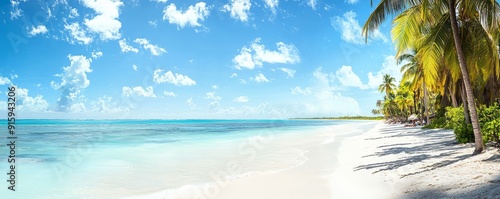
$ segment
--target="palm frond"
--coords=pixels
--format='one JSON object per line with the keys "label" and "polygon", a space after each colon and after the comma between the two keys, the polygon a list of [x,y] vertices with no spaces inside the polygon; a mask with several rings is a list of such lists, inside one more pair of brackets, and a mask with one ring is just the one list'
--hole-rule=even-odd
{"label": "palm frond", "polygon": [[391,31],[393,41],[396,47],[396,55],[397,57],[408,50],[415,47],[415,42],[418,38],[422,37],[423,20],[421,14],[422,6],[417,6],[412,7],[398,15],[393,21],[393,27]]}
{"label": "palm frond", "polygon": [[443,61],[444,52],[443,50],[447,43],[454,41],[450,34],[451,30],[450,20],[448,14],[443,14],[434,28],[427,34],[425,36],[421,41],[421,48],[418,53],[417,57],[421,62],[424,76],[423,77],[426,84],[430,87],[434,87],[438,76],[438,71]]}
{"label": "palm frond", "polygon": [[[375,9],[370,15],[364,25],[362,31],[362,35],[365,36],[365,41],[367,41],[370,32],[374,31],[378,29],[379,25],[383,23],[388,15],[394,15],[404,10],[412,4],[416,2],[415,1],[409,0],[381,0],[379,4],[377,5]],[[373,0],[371,0],[371,4],[373,5]]]}

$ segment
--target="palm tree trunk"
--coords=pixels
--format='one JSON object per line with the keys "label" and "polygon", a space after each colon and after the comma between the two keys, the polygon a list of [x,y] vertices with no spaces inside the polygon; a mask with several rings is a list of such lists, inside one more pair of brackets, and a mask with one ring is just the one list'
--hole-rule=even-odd
{"label": "palm tree trunk", "polygon": [[426,120],[426,125],[428,125],[430,121],[429,117],[428,102],[428,93],[427,88],[425,83],[425,79],[423,82],[424,96],[424,104],[425,108]]}
{"label": "palm tree trunk", "polygon": [[466,96],[465,91],[465,87],[463,83],[462,82],[461,96],[464,108],[464,116],[466,124],[471,124],[471,122],[469,114],[468,105]]}
{"label": "palm tree trunk", "polygon": [[475,101],[473,92],[466,65],[466,61],[462,47],[458,27],[458,22],[456,16],[456,9],[455,11],[456,0],[449,0],[449,11],[452,30],[453,35],[457,53],[459,64],[462,74],[464,81],[465,88],[466,92],[468,105],[469,107],[474,134],[475,142],[475,149],[472,155],[478,154],[482,152],[484,148],[484,144],[482,139],[481,132],[477,112],[475,105]]}
{"label": "palm tree trunk", "polygon": [[458,105],[455,93],[453,88],[452,87],[448,87],[450,96],[451,96],[452,104],[454,108],[458,107]]}
{"label": "palm tree trunk", "polygon": [[411,114],[417,114],[417,104],[416,99],[417,101],[416,96],[416,91],[414,91],[413,98],[413,113]]}
{"label": "palm tree trunk", "polygon": [[446,78],[445,86],[443,88],[443,93],[441,99],[440,109],[444,110],[446,108],[444,107],[450,106],[452,102],[449,97],[451,94],[452,89],[446,89],[452,87],[450,86],[452,83],[450,78]]}
{"label": "palm tree trunk", "polygon": [[421,122],[423,125],[424,118],[425,108],[424,103],[425,105],[424,100],[424,98],[421,99],[420,108],[420,114]]}

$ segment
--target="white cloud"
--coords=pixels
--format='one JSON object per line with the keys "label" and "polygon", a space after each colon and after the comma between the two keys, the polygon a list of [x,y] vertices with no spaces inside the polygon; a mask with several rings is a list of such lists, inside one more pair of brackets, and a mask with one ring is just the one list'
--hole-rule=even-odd
{"label": "white cloud", "polygon": [[87,36],[87,35],[84,29],[83,30],[77,22],[75,22],[71,24],[65,24],[64,27],[67,30],[69,30],[71,35],[78,43],[87,45],[93,41],[92,37]]}
{"label": "white cloud", "polygon": [[[352,11],[347,11],[349,12],[344,13],[343,17],[338,16],[331,18],[331,24],[335,29],[341,33],[341,39],[349,43],[358,44],[365,44],[365,37],[362,36],[362,30],[360,25],[356,18],[356,13]],[[374,32],[370,34],[371,36],[370,38],[374,40],[381,40],[387,43],[387,39],[379,30],[375,30]]]}
{"label": "white cloud", "polygon": [[[322,71],[322,67],[318,67],[313,73],[315,85],[310,91],[303,91],[306,89],[301,89],[305,94],[311,93],[312,98],[306,99],[303,100],[306,112],[311,115],[318,116],[325,116],[355,114],[359,114],[361,111],[358,102],[353,98],[345,96],[338,92],[335,92],[336,88],[331,85],[332,79],[330,75]],[[297,92],[299,89],[295,91]]]}
{"label": "white cloud", "polygon": [[329,74],[325,72],[323,72],[323,68],[321,67],[319,67],[315,69],[313,73],[313,78],[314,76],[315,80],[319,86],[317,87],[327,87],[332,89],[333,90],[338,90],[332,86],[331,85],[330,83],[334,81],[334,76],[333,74]]}
{"label": "white cloud", "polygon": [[155,0],[159,3],[164,3],[168,2],[168,0]]}
{"label": "white cloud", "polygon": [[344,96],[340,93],[336,93],[331,90],[327,88],[324,88],[314,93],[315,98],[315,102],[306,104],[307,110],[308,112],[324,116],[327,115],[335,115],[333,114],[342,115],[350,115],[357,114],[361,113],[360,108],[358,103],[355,99],[350,97]]}
{"label": "white cloud", "polygon": [[24,97],[28,96],[29,89],[28,91],[28,89],[20,88],[18,87],[16,91],[16,93],[17,97],[22,98],[26,98]]}
{"label": "white cloud", "polygon": [[294,64],[300,62],[300,58],[298,49],[292,44],[286,44],[282,42],[276,43],[277,47],[277,51],[267,49],[264,45],[260,43],[261,39],[257,37],[251,44],[250,48],[245,46],[240,50],[240,54],[235,56],[232,61],[236,64],[234,68],[240,69],[244,68],[249,69],[253,69],[257,66],[261,67],[264,62],[274,64],[278,63],[285,64]]}
{"label": "white cloud", "polygon": [[165,91],[162,93],[166,96],[176,97],[176,94],[174,92],[170,91]]}
{"label": "white cloud", "polygon": [[31,31],[28,32],[30,33],[27,33],[31,36],[34,36],[38,34],[44,34],[48,32],[48,29],[43,25],[38,25],[37,27],[33,26],[31,27]]}
{"label": "white cloud", "polygon": [[240,96],[236,97],[233,101],[241,103],[245,103],[249,101],[249,98],[246,96]]}
{"label": "white cloud", "polygon": [[79,16],[79,14],[76,8],[72,8],[71,10],[70,8],[70,13],[69,18],[74,18]]}
{"label": "white cloud", "polygon": [[212,110],[219,110],[220,106],[220,105],[219,101],[213,101],[209,103],[209,109]]}
{"label": "white cloud", "polygon": [[315,0],[308,0],[307,4],[314,10],[316,9],[317,1]]}
{"label": "white cloud", "polygon": [[271,82],[261,73],[258,74],[253,78],[250,79],[252,80],[259,83],[267,82]]}
{"label": "white cloud", "polygon": [[276,7],[277,8],[279,4],[279,0],[265,0],[266,5],[275,15],[276,11]]}
{"label": "white cloud", "polygon": [[0,85],[4,85],[11,84],[11,81],[6,77],[4,77],[0,76]]}
{"label": "white cloud", "polygon": [[122,88],[122,96],[126,96],[126,97],[130,96],[134,96],[147,97],[154,98],[157,96],[154,94],[153,87],[151,86],[144,88],[141,86],[137,86],[132,88],[125,86],[123,87]]}
{"label": "white cloud", "polygon": [[338,79],[342,86],[349,87],[356,87],[362,89],[366,89],[369,87],[366,85],[364,85],[358,75],[357,75],[352,71],[352,67],[343,65],[341,68],[336,71],[336,78]]}
{"label": "white cloud", "polygon": [[248,20],[249,11],[251,7],[251,5],[252,5],[250,0],[230,0],[230,3],[223,6],[222,11],[226,12],[230,12],[230,16],[235,19],[237,19],[243,22],[249,21]]}
{"label": "white cloud", "polygon": [[11,16],[11,18],[12,20],[17,18],[21,16],[22,15],[22,11],[19,7],[20,2],[19,1],[11,0],[10,1],[12,9],[10,12]]}
{"label": "white cloud", "polygon": [[186,104],[190,107],[192,108],[196,107],[196,104],[194,103],[192,98],[190,98],[186,100]]}
{"label": "white cloud", "polygon": [[177,24],[181,28],[186,27],[184,26],[189,25],[192,27],[197,27],[201,26],[199,21],[204,21],[206,17],[210,14],[209,7],[207,7],[205,2],[199,2],[194,5],[190,5],[186,11],[177,10],[176,4],[172,3],[166,7],[163,11],[164,15],[163,16],[163,21],[168,20],[170,24]]}
{"label": "white cloud", "polygon": [[60,83],[51,82],[51,86],[55,89],[61,91],[61,96],[57,102],[57,111],[71,111],[73,105],[81,92],[91,84],[87,77],[87,73],[93,72],[90,67],[91,59],[81,55],[74,56],[68,55],[70,61],[70,65],[63,68],[63,74],[57,74],[55,75],[62,78]]}
{"label": "white cloud", "polygon": [[154,27],[155,29],[157,26],[157,21],[155,20],[153,21],[148,21],[148,24]]}
{"label": "white cloud", "polygon": [[[338,79],[331,79],[331,74],[316,69],[312,85],[302,85],[292,89],[292,93],[295,91],[293,98],[298,100],[291,100],[283,102],[283,104],[265,105],[253,107],[246,106],[250,100],[247,96],[233,96],[230,100],[234,103],[236,108],[222,106],[222,99],[214,92],[205,96],[211,100],[196,101],[202,103],[204,109],[209,108],[206,114],[220,114],[222,116],[249,117],[277,117],[277,115],[282,117],[305,116],[336,116],[336,114],[349,114],[353,115],[359,112],[359,107],[354,99],[334,90],[330,84],[334,80],[338,84]],[[82,111],[89,110],[100,113],[119,112],[123,110],[116,106],[112,99],[105,96],[89,103],[75,103],[71,106],[71,110],[76,111]],[[183,99],[187,105],[184,105],[188,112],[190,107],[195,108],[194,100],[200,100],[199,98],[193,99],[188,97]],[[158,97],[170,98],[170,96],[177,96],[172,92],[167,90],[159,93]],[[136,94],[132,86],[123,93],[129,93],[130,96],[135,95],[140,96],[140,94]],[[139,93],[147,93],[148,89],[144,86]],[[252,105],[256,101],[252,98]],[[155,92],[158,93],[157,87]]]}
{"label": "white cloud", "polygon": [[191,86],[196,85],[196,82],[190,78],[188,76],[176,73],[174,74],[170,71],[167,72],[163,74],[160,74],[164,71],[161,69],[157,69],[154,71],[153,78],[154,82],[159,83],[157,84],[164,83],[170,83],[179,86]]}
{"label": "white cloud", "polygon": [[312,85],[300,86],[291,89],[292,93],[297,100],[287,100],[283,101],[278,104],[274,104],[265,103],[255,107],[245,106],[234,108],[236,107],[221,107],[213,114],[232,115],[239,117],[267,117],[276,118],[305,117],[323,117],[328,116],[353,115],[360,114],[361,112],[358,102],[353,98],[342,94],[332,84],[336,76],[323,71],[321,67],[314,70],[313,75],[313,80]]}
{"label": "white cloud", "polygon": [[312,94],[312,92],[311,88],[307,87],[303,89],[299,86],[296,87],[291,89],[291,93],[294,95],[300,94],[304,95],[308,95]]}
{"label": "white cloud", "polygon": [[216,96],[216,92],[209,92],[205,94],[207,95],[206,96],[205,99],[210,100],[212,100],[217,101],[221,99],[221,98],[220,96]]}
{"label": "white cloud", "polygon": [[112,101],[112,97],[106,96],[101,96],[103,97],[99,97],[96,101],[92,101],[91,103],[92,107],[92,112],[101,113],[112,113],[125,112],[129,111],[129,109],[120,107],[114,102]]}
{"label": "white cloud", "polygon": [[402,77],[402,73],[400,72],[401,66],[405,64],[405,63],[400,64],[402,65],[397,65],[395,58],[395,56],[390,55],[392,56],[386,56],[385,61],[382,65],[381,69],[374,74],[375,73],[369,72],[368,75],[368,86],[371,88],[376,89],[381,84],[383,80],[383,76],[386,74],[390,75],[396,79],[396,83],[400,81]]}
{"label": "white cloud", "polygon": [[93,51],[92,50],[91,55],[94,59],[98,59],[99,57],[103,56],[103,52],[99,51]]}
{"label": "white cloud", "polygon": [[137,65],[133,64],[132,67],[134,71],[137,71],[138,68]]}
{"label": "white cloud", "polygon": [[258,66],[263,64],[260,62],[275,63],[279,63],[292,64],[300,62],[300,57],[299,57],[297,48],[292,44],[286,44],[282,42],[278,42],[277,44],[278,51],[274,51],[266,49],[264,45],[260,44],[260,38],[259,38],[252,44],[252,48],[255,52],[254,56],[254,60]]}
{"label": "white cloud", "polygon": [[84,103],[82,102],[75,102],[77,103],[73,103],[68,109],[67,112],[86,112],[87,110],[87,109]]}
{"label": "white cloud", "polygon": [[219,89],[219,86],[217,85],[211,85],[212,89],[217,90],[215,89]]}
{"label": "white cloud", "polygon": [[244,68],[249,69],[253,69],[255,68],[255,64],[252,58],[251,49],[246,47],[244,47],[240,50],[240,54],[235,56],[233,59],[233,61],[236,65],[237,63],[236,68],[239,69]]}
{"label": "white cloud", "polygon": [[[225,107],[216,109],[215,114],[220,114],[226,116],[230,115],[235,116],[239,118],[243,117],[250,118],[257,118],[255,117],[264,118],[274,118],[272,119],[281,118],[286,118],[291,116],[291,112],[289,107],[283,108],[267,103],[262,103],[257,106],[244,106],[236,108],[234,107]],[[211,115],[213,114],[215,113],[211,113]]]}
{"label": "white cloud", "polygon": [[358,0],[345,0],[346,3],[350,4],[354,4],[360,1]]}
{"label": "white cloud", "polygon": [[139,44],[142,45],[143,48],[150,51],[152,55],[157,56],[161,55],[162,54],[167,52],[166,50],[156,45],[151,44],[147,39],[143,38],[136,38],[134,41],[134,42]]}
{"label": "white cloud", "polygon": [[47,6],[46,9],[47,15],[47,19],[49,19],[53,17],[52,12],[49,6]]}
{"label": "white cloud", "polygon": [[126,39],[121,39],[123,40],[119,40],[119,45],[121,49],[122,52],[131,52],[138,53],[139,50],[138,49],[131,46],[127,44]]}
{"label": "white cloud", "polygon": [[328,74],[323,72],[322,69],[322,67],[320,67],[316,68],[313,72],[313,77],[321,83],[328,83],[330,81],[328,77],[330,76]]}
{"label": "white cloud", "polygon": [[118,20],[120,12],[120,6],[123,6],[123,3],[119,0],[83,0],[83,5],[94,10],[98,14],[90,20],[85,18],[84,23],[91,31],[100,35],[100,39],[104,41],[109,40],[113,40],[121,38],[120,30],[121,26],[121,22]]}
{"label": "white cloud", "polygon": [[43,111],[47,111],[49,107],[49,106],[48,102],[44,99],[42,95],[38,95],[34,97],[27,96],[26,98],[22,99],[22,105],[21,105],[18,107],[22,110],[27,110],[37,112]]}
{"label": "white cloud", "polygon": [[279,68],[278,69],[287,74],[287,78],[294,78],[294,76],[296,72],[297,71],[289,68],[281,67]]}
{"label": "white cloud", "polygon": [[230,78],[234,78],[239,76],[235,73],[233,73],[230,77]]}
{"label": "white cloud", "polygon": [[[18,104],[16,108],[19,110],[35,112],[40,112],[49,110],[49,106],[48,102],[44,99],[42,95],[38,95],[34,97],[29,96],[28,94],[29,90],[24,88],[18,87],[16,91],[18,102],[17,101]],[[19,105],[19,101],[21,102]]]}

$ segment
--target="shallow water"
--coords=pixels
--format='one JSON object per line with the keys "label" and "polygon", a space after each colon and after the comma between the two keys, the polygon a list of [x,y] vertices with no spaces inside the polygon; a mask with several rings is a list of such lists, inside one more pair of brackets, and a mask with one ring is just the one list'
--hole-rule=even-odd
{"label": "shallow water", "polygon": [[[9,198],[117,198],[164,190],[164,197],[174,197],[185,192],[200,190],[210,182],[223,182],[228,178],[237,178],[255,174],[274,171],[299,165],[307,159],[304,157],[305,149],[298,146],[308,142],[324,142],[328,137],[309,136],[311,132],[327,126],[352,123],[349,121],[303,120],[23,120],[16,123],[17,142],[17,160],[16,190],[14,194],[7,190],[8,182],[4,181],[0,194]],[[0,170],[8,172],[7,158],[3,158],[0,164]],[[7,157],[8,150],[3,146],[2,157]],[[5,137],[0,137],[0,143],[8,143]],[[304,139],[295,139],[301,135]]]}

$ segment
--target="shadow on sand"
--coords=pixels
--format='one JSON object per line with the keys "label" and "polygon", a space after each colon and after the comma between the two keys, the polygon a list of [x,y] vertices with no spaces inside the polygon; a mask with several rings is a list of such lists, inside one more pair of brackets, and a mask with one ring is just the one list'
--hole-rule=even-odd
{"label": "shadow on sand", "polygon": [[445,191],[436,189],[428,189],[417,191],[400,198],[405,199],[412,199],[416,198],[421,199],[449,198],[458,199],[500,199],[500,175],[497,175],[494,179],[477,187],[472,190],[465,191],[454,193],[446,193]]}
{"label": "shadow on sand", "polygon": [[[374,173],[395,169],[418,162],[437,158],[446,160],[421,168],[415,172],[402,175],[402,178],[412,175],[432,170],[452,164],[472,156],[470,155],[456,155],[457,150],[468,146],[459,144],[454,139],[454,135],[448,130],[422,130],[419,128],[393,127],[381,128],[381,132],[383,132],[384,136],[367,139],[372,140],[387,138],[402,137],[414,136],[423,137],[426,142],[421,144],[416,145],[411,143],[402,143],[379,146],[381,150],[372,154],[364,156],[365,157],[375,156],[379,157],[403,153],[407,155],[403,158],[393,161],[389,161],[363,165],[354,168],[355,171],[364,169],[369,170],[374,170]],[[439,154],[435,154],[436,150],[440,152]]]}
{"label": "shadow on sand", "polygon": [[[385,161],[369,164],[361,165],[354,168],[355,171],[362,170],[371,170],[375,173],[392,170],[415,163],[428,160],[433,160],[438,161],[430,165],[426,165],[416,169],[413,172],[401,175],[401,178],[430,171],[456,163],[473,156],[469,154],[456,154],[458,149],[470,148],[470,145],[459,144],[455,139],[454,134],[449,130],[428,130],[417,127],[409,127],[390,126],[381,128],[382,136],[366,139],[373,140],[389,138],[417,136],[426,140],[422,143],[413,143],[409,142],[384,145],[378,147],[380,150],[364,157],[374,156],[379,157],[403,153],[406,155],[396,160],[390,161]],[[449,193],[445,193],[448,190],[428,189],[406,194],[403,198],[495,198],[500,199],[500,175],[497,175],[494,179],[485,184],[477,185],[478,187],[469,192]],[[496,154],[490,157],[486,157],[481,161],[493,162],[500,163],[500,155]]]}

